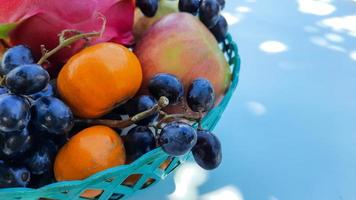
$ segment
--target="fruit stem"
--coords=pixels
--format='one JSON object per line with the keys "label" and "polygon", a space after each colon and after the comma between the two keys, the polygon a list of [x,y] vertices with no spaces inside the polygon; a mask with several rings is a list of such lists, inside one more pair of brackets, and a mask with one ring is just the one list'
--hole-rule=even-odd
{"label": "fruit stem", "polygon": [[143,112],[139,113],[132,117],[128,119],[124,120],[118,120],[98,119],[77,119],[76,118],[75,123],[83,123],[95,125],[103,125],[108,126],[114,128],[125,128],[149,116],[158,112],[165,107],[169,105],[169,101],[168,98],[164,97],[160,97],[160,98],[157,104],[155,105],[150,109]]}
{"label": "fruit stem", "polygon": [[[39,61],[36,63],[40,65],[47,61],[49,57],[50,57],[59,51],[63,48],[68,46],[79,40],[92,37],[97,37],[101,35],[101,32],[92,32],[88,33],[84,33],[76,35],[61,41],[58,46],[53,49],[50,51],[46,51]],[[64,33],[65,33],[65,31],[61,32]]]}
{"label": "fruit stem", "polygon": [[5,81],[5,76],[0,76],[0,86],[3,86]]}
{"label": "fruit stem", "polygon": [[187,114],[167,114],[160,120],[156,126],[156,127],[161,128],[163,123],[168,122],[172,120],[178,119],[182,119],[190,121],[198,122],[200,125],[201,118],[202,120],[202,116],[201,114],[197,115]]}
{"label": "fruit stem", "polygon": [[11,47],[7,41],[3,39],[0,39],[0,46],[2,46],[6,49],[10,48]]}
{"label": "fruit stem", "polygon": [[[39,61],[36,63],[40,65],[47,61],[48,61],[49,56],[50,57],[62,49],[82,39],[86,39],[87,40],[89,38],[102,36],[105,30],[106,24],[106,20],[104,16],[102,15],[101,14],[99,18],[103,21],[102,26],[100,31],[97,31],[85,33],[81,33],[80,31],[76,30],[69,29],[67,30],[63,30],[59,35],[59,45],[50,51],[48,51],[43,47],[45,46],[41,46],[42,54],[43,54]],[[66,39],[65,38],[65,34],[69,32],[71,32],[77,34],[73,36]]]}

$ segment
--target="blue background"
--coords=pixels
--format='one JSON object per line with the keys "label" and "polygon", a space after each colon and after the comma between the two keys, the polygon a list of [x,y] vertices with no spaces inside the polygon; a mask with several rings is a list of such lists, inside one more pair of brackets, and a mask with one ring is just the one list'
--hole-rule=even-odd
{"label": "blue background", "polygon": [[[301,0],[297,1],[287,0],[228,0],[224,13],[230,23],[230,31],[239,46],[242,63],[240,84],[230,104],[214,132],[220,137],[223,147],[223,163],[217,170],[209,172],[199,170],[192,163],[188,168],[198,171],[193,176],[184,169],[150,189],[140,192],[131,199],[138,200],[146,199],[195,200],[351,200],[356,199],[356,38],[356,20],[342,21],[356,15],[356,0],[327,1]],[[167,196],[174,192],[178,176],[195,179],[205,177],[201,183],[192,186],[188,180],[187,190],[196,191],[194,195],[177,198]],[[269,40],[280,46],[264,47]],[[322,20],[341,19],[327,25]],[[217,191],[217,196],[209,195]],[[274,50],[279,52],[270,53]]]}

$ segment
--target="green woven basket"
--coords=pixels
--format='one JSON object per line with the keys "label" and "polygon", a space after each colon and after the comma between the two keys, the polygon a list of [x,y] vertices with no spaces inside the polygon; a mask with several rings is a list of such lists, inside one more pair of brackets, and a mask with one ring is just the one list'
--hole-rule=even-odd
{"label": "green woven basket", "polygon": [[[83,196],[86,190],[94,190],[98,192],[96,196],[90,199],[105,200],[117,200],[126,199],[132,195],[137,191],[147,188],[162,180],[181,164],[186,161],[190,154],[184,156],[172,158],[164,152],[160,147],[143,156],[131,164],[112,168],[95,174],[84,180],[76,181],[60,182],[51,184],[38,189],[22,188],[0,189],[0,200],[41,200],[45,199],[66,200],[74,200],[89,199]],[[221,47],[232,70],[232,81],[229,89],[220,104],[207,114],[204,118],[202,124],[203,128],[211,130],[215,127],[231,98],[237,86],[239,77],[240,63],[237,47],[230,34],[221,46]],[[131,176],[136,176],[137,181],[132,185],[127,185],[127,179]],[[167,168],[163,170],[159,167],[168,160],[170,161]]]}

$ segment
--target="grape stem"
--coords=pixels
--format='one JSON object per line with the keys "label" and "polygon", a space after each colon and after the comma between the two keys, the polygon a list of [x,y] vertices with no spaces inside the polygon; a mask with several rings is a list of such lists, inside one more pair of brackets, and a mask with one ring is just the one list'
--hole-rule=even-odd
{"label": "grape stem", "polygon": [[4,39],[0,39],[0,46],[2,46],[6,49],[10,48],[10,47],[9,43],[5,40]]}
{"label": "grape stem", "polygon": [[[38,62],[36,63],[40,65],[41,65],[49,60],[47,59],[52,56],[59,51],[64,48],[69,46],[74,43],[82,39],[88,40],[88,38],[97,37],[102,36],[105,30],[106,24],[106,20],[104,16],[100,16],[100,17],[103,21],[102,27],[100,31],[97,31],[85,33],[81,33],[80,31],[76,30],[69,29],[67,30],[63,30],[59,35],[59,45],[53,49],[49,51],[45,49],[44,45],[41,46],[42,56]],[[65,34],[69,32],[77,35],[67,38],[65,38]]]}
{"label": "grape stem", "polygon": [[5,81],[5,76],[0,76],[0,86],[3,86]]}
{"label": "grape stem", "polygon": [[36,63],[40,65],[47,61],[49,57],[50,57],[59,51],[63,48],[68,46],[79,40],[91,37],[96,37],[100,36],[101,33],[99,32],[92,32],[88,33],[84,33],[73,36],[67,39],[62,40],[57,47],[56,47],[50,51],[45,51],[43,55],[39,61]]}
{"label": "grape stem", "polygon": [[75,123],[84,123],[94,125],[103,125],[108,126],[112,128],[125,128],[132,125],[141,120],[144,119],[149,116],[158,112],[162,109],[169,105],[169,101],[168,98],[164,97],[160,97],[160,98],[157,104],[155,105],[150,109],[143,112],[139,113],[132,117],[124,120],[118,120],[98,119],[75,119]]}
{"label": "grape stem", "polygon": [[198,115],[186,114],[164,114],[164,117],[157,123],[156,127],[161,128],[163,124],[172,120],[181,119],[187,120],[190,121],[198,122],[200,125],[200,122],[202,118],[202,114],[199,113]]}

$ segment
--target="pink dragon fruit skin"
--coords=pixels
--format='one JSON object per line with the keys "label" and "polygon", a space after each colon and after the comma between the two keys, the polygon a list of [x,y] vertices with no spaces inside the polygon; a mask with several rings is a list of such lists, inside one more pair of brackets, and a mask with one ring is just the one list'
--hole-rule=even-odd
{"label": "pink dragon fruit skin", "polygon": [[[101,31],[104,17],[106,21],[105,30],[102,37],[91,40],[92,44],[109,41],[119,43],[125,45],[129,45],[133,43],[133,37],[132,30],[134,19],[135,0],[59,0],[0,0],[0,24],[8,24],[17,23],[16,27],[9,33],[9,40],[12,45],[23,44],[28,46],[33,52],[36,59],[39,59],[41,55],[41,45],[45,45],[45,49],[52,49],[58,45],[58,34],[65,29],[74,29],[83,32]],[[61,65],[74,54],[80,50],[83,46],[83,41],[62,50],[50,58],[51,66],[55,69],[49,69],[49,71],[58,71]]]}

